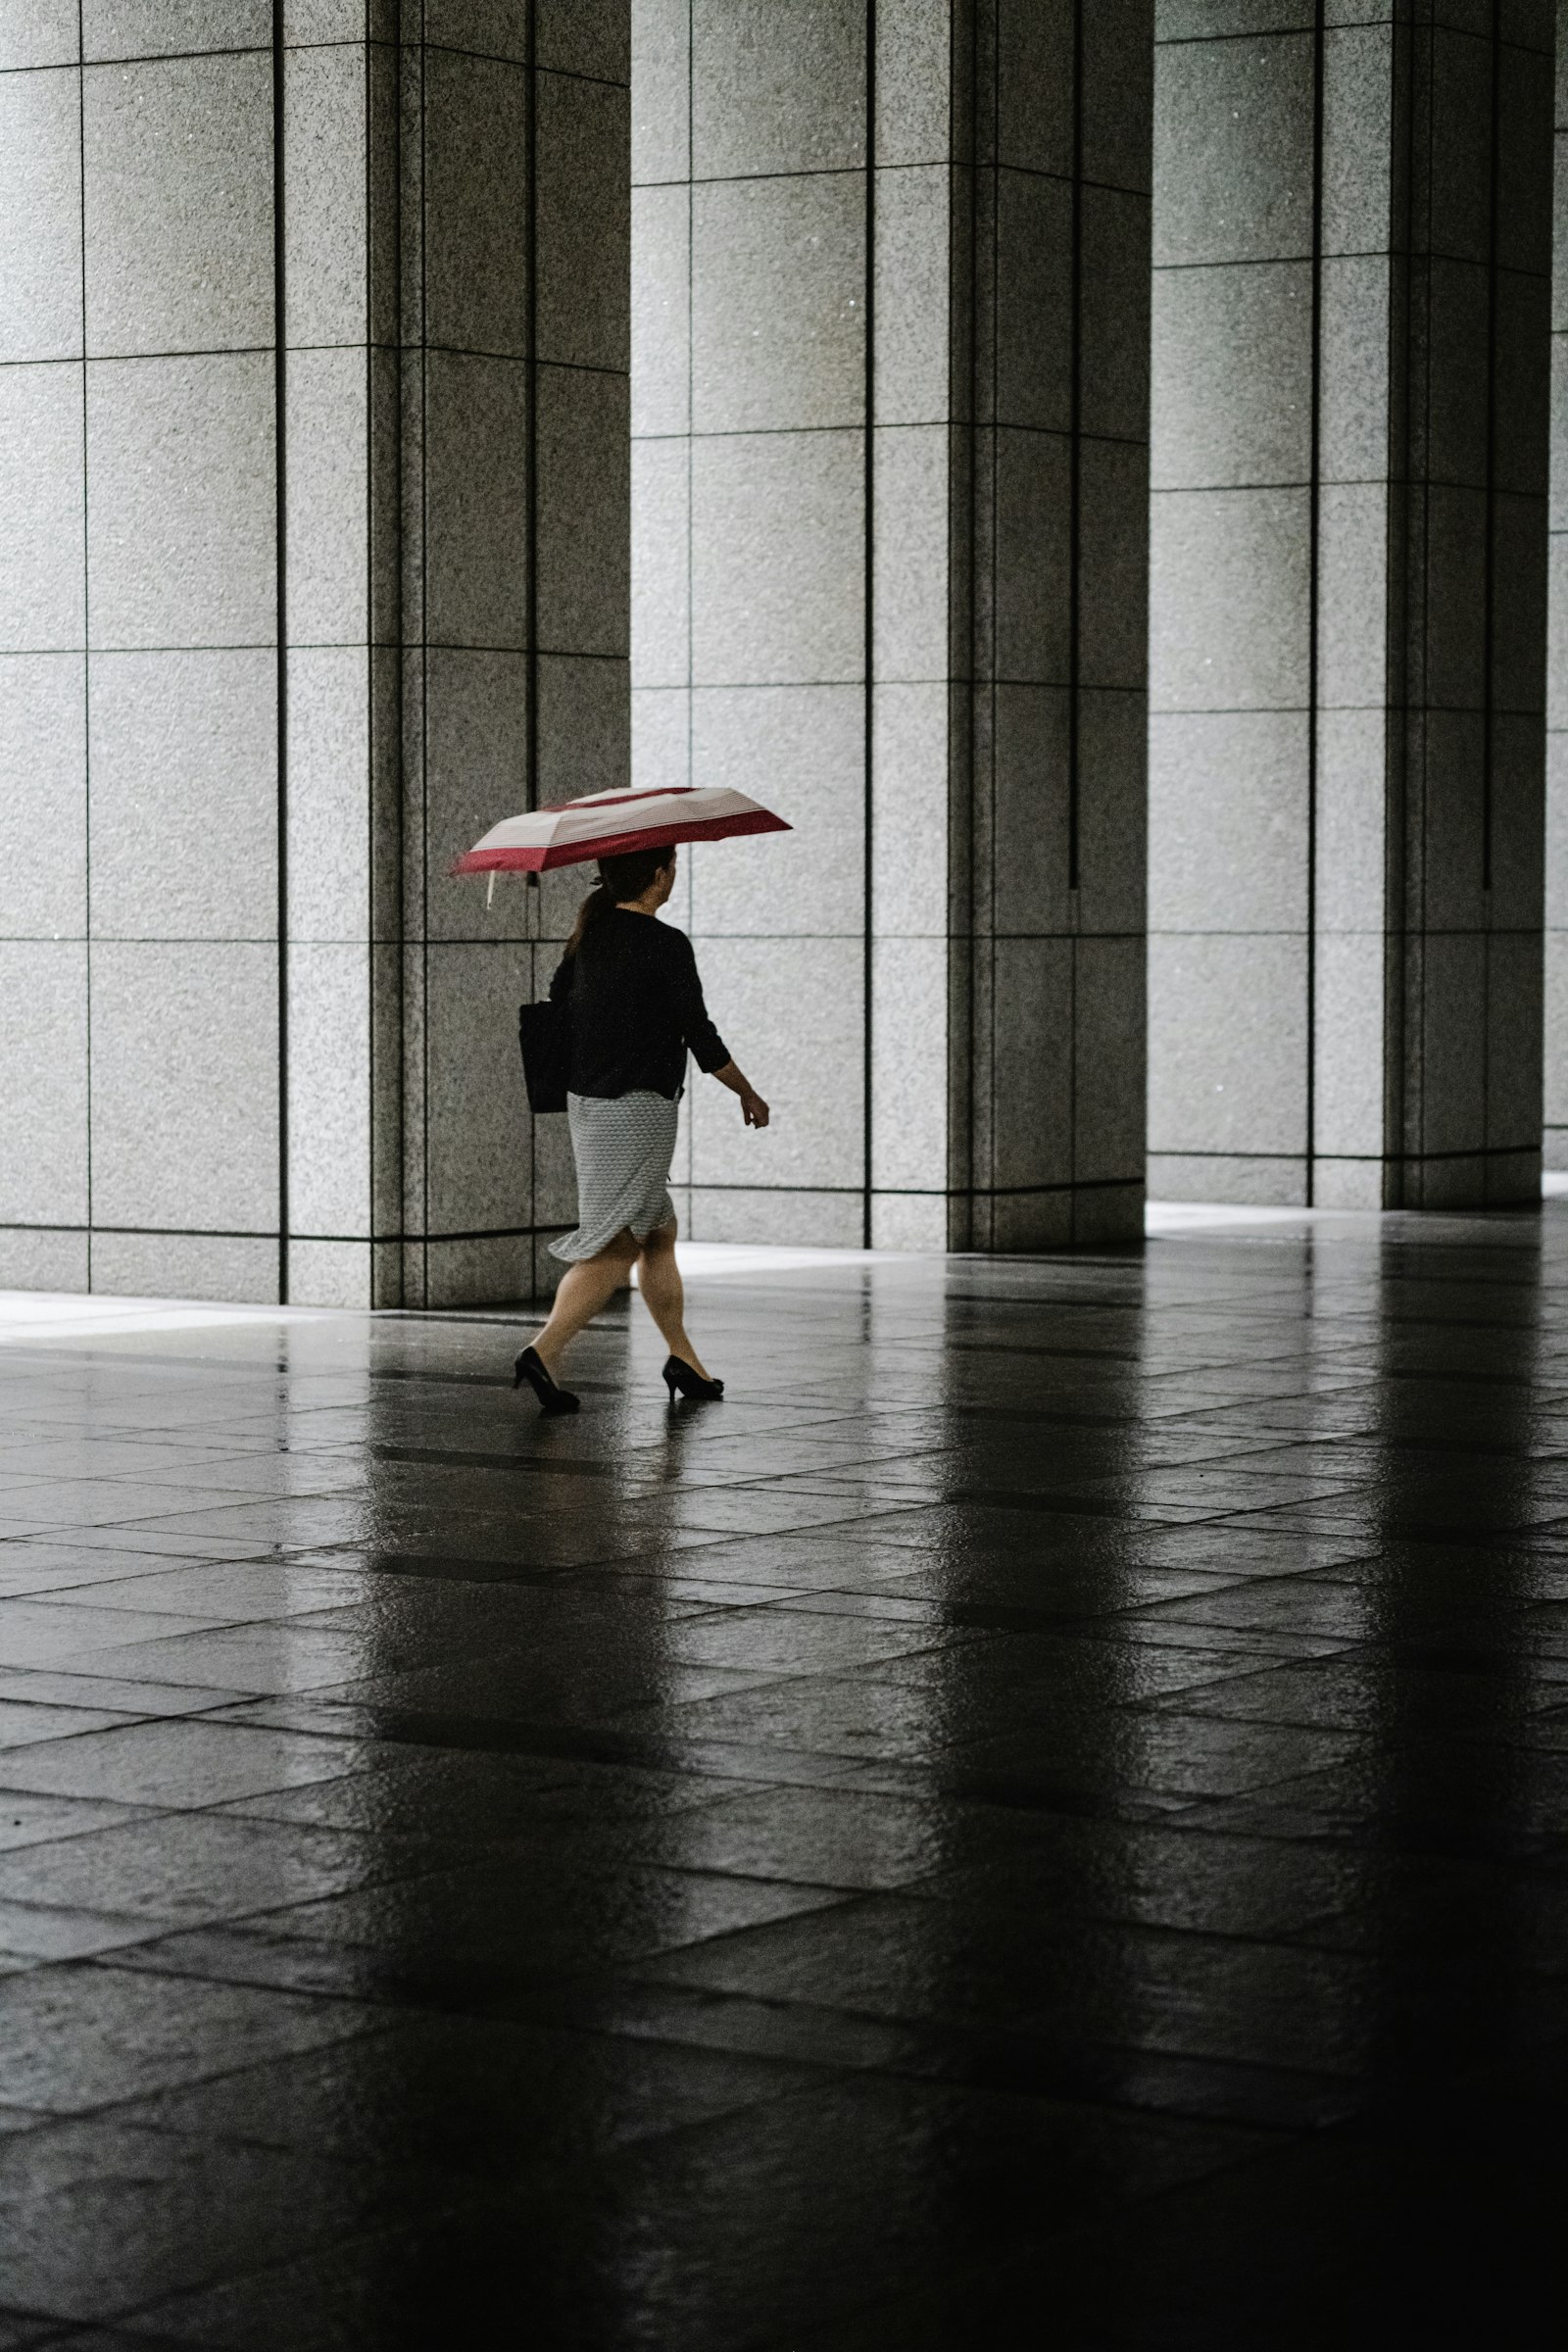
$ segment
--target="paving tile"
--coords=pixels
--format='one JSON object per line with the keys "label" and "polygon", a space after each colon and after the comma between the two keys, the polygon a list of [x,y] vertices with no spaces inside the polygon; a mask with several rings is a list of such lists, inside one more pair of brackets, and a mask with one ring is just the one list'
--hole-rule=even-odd
{"label": "paving tile", "polygon": [[117,2121],[159,2130],[296,2148],[359,2167],[434,2166],[446,2179],[482,2185],[532,2177],[541,2166],[684,2130],[696,2122],[788,2094],[822,2078],[822,2069],[787,2059],[717,2051],[524,2021],[424,2015],[399,2019],[375,2034],[132,2103],[117,2111]]}
{"label": "paving tile", "polygon": [[82,2113],[112,2101],[202,2079],[224,2063],[231,2065],[334,2041],[363,2029],[368,2014],[343,2002],[308,2000],[291,1994],[185,1980],[177,2000],[160,1980],[116,1966],[90,1963],[41,1969],[0,1982],[0,2100],[63,2115]]}
{"label": "paving tile", "polygon": [[417,1990],[447,1986],[465,1999],[496,1997],[526,1976],[571,1975],[730,1935],[757,1922],[832,1906],[834,1890],[689,1871],[662,1870],[627,1861],[612,1875],[589,1877],[568,1852],[544,1855],[514,1849],[479,1863],[277,1911],[251,1924],[299,1941],[365,1948],[391,1961],[391,1982]]}
{"label": "paving tile", "polygon": [[62,1961],[88,1958],[119,1951],[154,1937],[159,1933],[155,1923],[102,1910],[0,1899],[0,1946],[10,1963]]}
{"label": "paving tile", "polygon": [[441,1858],[438,1845],[379,1824],[374,1841],[344,1833],[211,1813],[185,1813],[82,1833],[55,1844],[36,1843],[0,1857],[0,1902],[89,1904],[145,1922],[186,1926],[211,1923],[316,1899]]}
{"label": "paving tile", "polygon": [[75,1732],[86,1732],[107,1728],[123,1721],[137,1711],[128,1706],[111,1711],[0,1698],[0,1749],[22,1747]]}
{"label": "paving tile", "polygon": [[333,1777],[353,1769],[355,1758],[347,1743],[242,1726],[217,1726],[189,1720],[151,1722],[49,1740],[8,1757],[4,1770],[9,1787],[39,1793],[113,1797],[120,1801],[174,1807],[199,1807],[238,1796]]}
{"label": "paving tile", "polygon": [[[151,1684],[118,1673],[66,1671],[51,1667],[0,1673],[0,1700],[74,1709],[104,1709],[112,1716],[136,1715],[151,1716],[202,1712],[231,1702],[237,1694],[230,1690],[207,1689],[199,1685]],[[101,1656],[96,1659],[98,1669],[110,1662]]]}
{"label": "paving tile", "polygon": [[341,2234],[384,2207],[384,2186],[297,2151],[221,2142],[118,2126],[96,2118],[0,2141],[0,2271],[23,2307],[65,2320],[89,2321],[138,2315],[124,2340],[145,2341],[141,2305]]}
{"label": "paving tile", "polygon": [[0,1855],[40,1842],[50,1842],[111,1826],[126,1825],[147,1818],[146,1808],[111,1801],[26,1792],[0,1786]]}
{"label": "paving tile", "polygon": [[41,1664],[169,1635],[205,1630],[205,1621],[168,1612],[104,1610],[68,1599],[8,1598],[0,1601],[0,1667],[13,1668]]}

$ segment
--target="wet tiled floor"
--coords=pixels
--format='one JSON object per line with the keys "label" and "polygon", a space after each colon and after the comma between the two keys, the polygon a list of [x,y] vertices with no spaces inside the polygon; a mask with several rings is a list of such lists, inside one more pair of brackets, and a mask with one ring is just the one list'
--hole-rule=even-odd
{"label": "wet tiled floor", "polygon": [[1561,2327],[1568,2087],[1568,1201],[1533,1218],[1344,1220],[1166,1235],[1140,1256],[823,1264],[704,1286],[693,1324],[731,1391],[723,1405],[667,1407],[640,1308],[612,1313],[572,1358],[582,1417],[542,1424],[509,1387],[509,1319],[383,1317],[21,1334],[0,1355],[0,2344],[263,2348],[554,2345],[703,2352],[1004,2346],[1544,2345]]}

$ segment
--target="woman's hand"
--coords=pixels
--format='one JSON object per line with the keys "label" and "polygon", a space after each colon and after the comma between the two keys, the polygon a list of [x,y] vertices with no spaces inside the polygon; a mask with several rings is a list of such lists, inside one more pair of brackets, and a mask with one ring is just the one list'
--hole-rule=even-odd
{"label": "woman's hand", "polygon": [[740,1099],[744,1121],[749,1127],[763,1128],[768,1126],[770,1118],[769,1106],[745,1078],[732,1059],[711,1074]]}

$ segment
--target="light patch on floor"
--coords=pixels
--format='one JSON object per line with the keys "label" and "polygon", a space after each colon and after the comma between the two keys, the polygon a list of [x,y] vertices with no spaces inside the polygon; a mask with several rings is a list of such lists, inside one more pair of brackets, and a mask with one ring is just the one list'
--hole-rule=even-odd
{"label": "light patch on floor", "polygon": [[907,1262],[908,1253],[840,1249],[776,1248],[751,1245],[701,1244],[682,1240],[676,1250],[683,1278],[702,1282],[850,1266]]}
{"label": "light patch on floor", "polygon": [[[0,1291],[0,1345],[233,1326],[329,1321],[345,1312],[338,1309]],[[909,1263],[915,1252],[715,1244],[681,1241],[677,1250],[684,1279],[699,1285],[824,1269]],[[1380,1224],[1389,1212],[1151,1200],[1146,1205],[1145,1234],[1159,1238],[1251,1228],[1284,1232],[1323,1226],[1348,1234]],[[1544,1173],[1541,1181],[1544,1199],[1568,1198],[1568,1173]]]}
{"label": "light patch on floor", "polygon": [[1353,1232],[1358,1224],[1375,1223],[1384,1211],[1310,1208],[1303,1206],[1262,1206],[1217,1203],[1150,1201],[1146,1203],[1145,1224],[1146,1235],[1167,1237],[1194,1232],[1242,1228],[1299,1228],[1323,1225]]}
{"label": "light patch on floor", "polygon": [[0,1344],[35,1345],[56,1340],[188,1330],[252,1323],[269,1324],[331,1320],[337,1310],[47,1293],[0,1292]]}

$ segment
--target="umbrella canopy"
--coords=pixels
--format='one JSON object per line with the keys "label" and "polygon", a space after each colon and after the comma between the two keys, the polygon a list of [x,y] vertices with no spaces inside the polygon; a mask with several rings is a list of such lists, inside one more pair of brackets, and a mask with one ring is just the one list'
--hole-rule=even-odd
{"label": "umbrella canopy", "polygon": [[676,787],[653,791],[623,791],[591,796],[504,819],[454,863],[454,874],[519,870],[536,872],[658,846],[793,829],[783,820],[741,792],[725,787]]}

